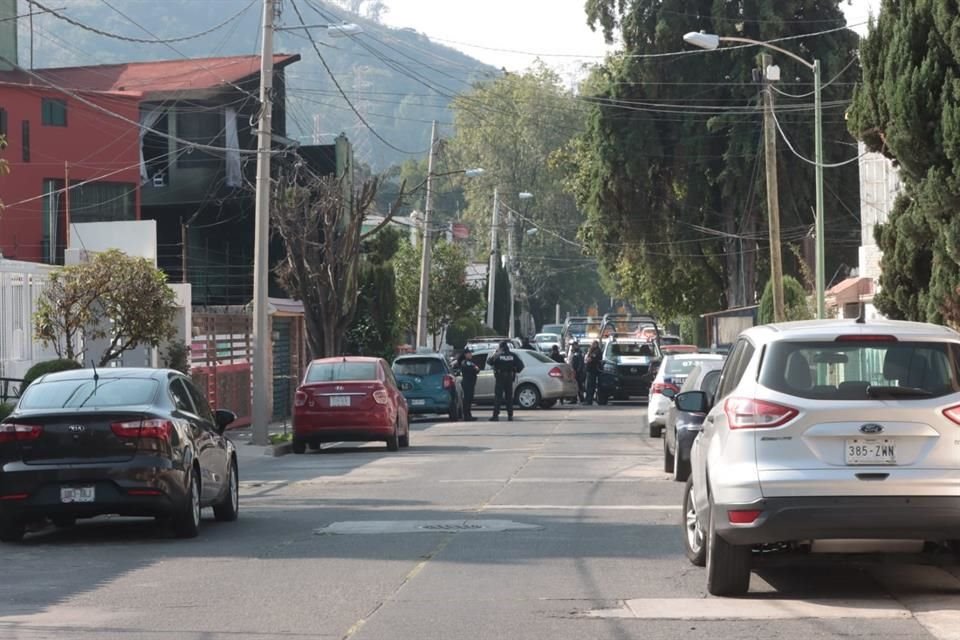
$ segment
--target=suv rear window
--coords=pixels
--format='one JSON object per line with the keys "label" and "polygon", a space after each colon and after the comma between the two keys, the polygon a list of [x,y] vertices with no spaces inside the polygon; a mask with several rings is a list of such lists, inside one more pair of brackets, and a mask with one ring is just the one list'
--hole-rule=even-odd
{"label": "suv rear window", "polygon": [[443,362],[436,358],[407,358],[395,361],[393,365],[393,372],[397,375],[425,376],[442,374],[446,372]]}
{"label": "suv rear window", "polygon": [[312,364],[309,369],[306,378],[307,383],[320,382],[359,381],[374,380],[378,379],[376,363],[366,362],[339,362],[335,363]]}
{"label": "suv rear window", "polygon": [[79,379],[43,382],[31,384],[20,399],[18,408],[29,410],[47,410],[67,408],[88,408],[92,409],[108,407],[149,405],[153,403],[159,384],[154,380],[143,378],[102,378],[96,382],[92,378],[86,379]]}
{"label": "suv rear window", "polygon": [[758,381],[768,388],[798,397],[831,400],[910,399],[942,396],[960,391],[958,380],[958,361],[960,345],[934,342],[878,342],[874,341],[820,342],[801,342],[777,341],[768,346]]}

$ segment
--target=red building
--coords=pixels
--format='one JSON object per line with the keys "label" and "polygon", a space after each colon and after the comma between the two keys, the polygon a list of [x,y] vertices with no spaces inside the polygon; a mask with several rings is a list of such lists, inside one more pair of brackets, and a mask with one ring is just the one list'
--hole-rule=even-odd
{"label": "red building", "polygon": [[[8,146],[2,153],[9,165],[10,174],[0,177],[0,199],[6,207],[0,213],[0,250],[6,258],[37,262],[62,263],[66,239],[67,217],[73,222],[84,222],[137,219],[139,210],[140,140],[136,123],[139,117],[139,94],[119,91],[62,91],[51,88],[22,71],[0,72],[0,133],[5,136]],[[63,188],[68,178],[71,186],[69,192]]]}

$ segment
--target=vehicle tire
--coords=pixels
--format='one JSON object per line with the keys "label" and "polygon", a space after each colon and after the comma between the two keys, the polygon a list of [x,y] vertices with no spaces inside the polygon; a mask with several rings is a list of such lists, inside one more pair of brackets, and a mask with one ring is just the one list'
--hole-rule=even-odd
{"label": "vehicle tire", "polygon": [[609,396],[602,393],[597,393],[597,405],[607,405],[609,401]]}
{"label": "vehicle tire", "polygon": [[537,408],[542,402],[541,395],[537,387],[529,383],[525,383],[518,388],[515,392],[515,401],[518,407],[525,410],[529,410]]}
{"label": "vehicle tire", "polygon": [[408,432],[404,435],[399,436],[398,441],[399,439],[399,446],[402,448],[408,448],[410,445],[410,440],[409,427]]}
{"label": "vehicle tire", "polygon": [[226,522],[237,520],[239,512],[239,481],[237,465],[235,460],[231,460],[230,467],[227,491],[222,501],[213,507],[215,517],[217,521]]}
{"label": "vehicle tire", "polygon": [[450,409],[448,415],[450,422],[456,422],[461,419],[462,411],[460,404],[455,402],[453,406]]}
{"label": "vehicle tire", "polygon": [[76,524],[76,518],[71,516],[59,516],[51,518],[52,525],[59,529],[65,529],[74,527]]}
{"label": "vehicle tire", "polygon": [[661,437],[662,429],[659,425],[656,425],[652,423],[649,426],[649,437],[656,438]]}
{"label": "vehicle tire", "polygon": [[310,451],[320,451],[321,449],[321,444],[323,444],[319,441],[311,441],[307,443],[307,447],[308,447]]}
{"label": "vehicle tire", "polygon": [[0,522],[0,542],[9,543],[19,542],[25,534],[26,529],[23,522],[15,520],[5,520]]}
{"label": "vehicle tire", "polygon": [[667,440],[664,436],[663,441],[663,450],[664,472],[673,473],[675,465],[675,456],[670,452]]}
{"label": "vehicle tire", "polygon": [[175,535],[180,538],[192,538],[197,536],[199,532],[201,510],[200,499],[200,482],[196,470],[191,468],[188,479],[188,490],[186,499],[174,516],[172,522]]}
{"label": "vehicle tire", "polygon": [[677,482],[684,482],[691,476],[691,464],[689,460],[682,460],[678,449],[674,455],[673,479]]}
{"label": "vehicle tire", "polygon": [[294,454],[303,454],[306,452],[307,444],[304,440],[294,438],[292,441],[292,450]]}
{"label": "vehicle tire", "polygon": [[706,562],[706,548],[702,525],[699,520],[694,500],[692,479],[689,479],[686,484],[682,506],[683,514],[683,534],[685,552],[688,559],[695,566],[703,567]]}
{"label": "vehicle tire", "polygon": [[398,424],[395,424],[393,434],[386,439],[387,450],[393,452],[399,451],[400,446],[399,437],[399,428]]}
{"label": "vehicle tire", "polygon": [[705,541],[707,580],[707,592],[715,596],[738,596],[743,595],[748,592],[751,573],[751,547],[747,545],[734,545],[721,538],[716,532],[714,519],[710,516],[707,536]]}
{"label": "vehicle tire", "polygon": [[541,409],[549,409],[554,407],[557,403],[557,399],[552,399],[550,400],[543,400],[540,404]]}

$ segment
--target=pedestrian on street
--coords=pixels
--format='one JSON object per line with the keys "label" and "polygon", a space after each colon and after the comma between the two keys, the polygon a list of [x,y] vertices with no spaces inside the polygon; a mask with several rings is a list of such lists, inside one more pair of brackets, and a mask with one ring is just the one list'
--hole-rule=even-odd
{"label": "pedestrian on street", "polygon": [[524,366],[520,356],[511,352],[507,341],[503,341],[496,352],[487,359],[487,365],[493,368],[495,379],[495,402],[492,416],[489,421],[498,421],[501,404],[505,405],[509,421],[513,421],[513,409],[514,383],[517,375],[523,370]]}
{"label": "pedestrian on street", "polygon": [[477,420],[472,415],[472,405],[479,368],[476,363],[472,360],[472,351],[468,348],[463,352],[458,360],[457,367],[462,380],[463,400],[463,409],[464,421],[470,422]]}
{"label": "pedestrian on street", "polygon": [[567,362],[573,369],[578,388],[577,398],[577,402],[583,404],[585,397],[585,390],[586,372],[584,356],[578,341],[575,340],[572,344],[568,357]]}
{"label": "pedestrian on street", "polygon": [[529,337],[525,336],[522,339],[520,348],[526,350],[534,350],[534,347],[530,341]]}
{"label": "pedestrian on street", "polygon": [[549,358],[555,362],[560,363],[565,363],[563,356],[559,350],[559,346],[555,344],[552,346],[551,351],[548,355]]}
{"label": "pedestrian on street", "polygon": [[602,353],[599,341],[594,340],[585,358],[586,378],[586,399],[585,404],[592,405],[596,396],[600,373],[602,368]]}

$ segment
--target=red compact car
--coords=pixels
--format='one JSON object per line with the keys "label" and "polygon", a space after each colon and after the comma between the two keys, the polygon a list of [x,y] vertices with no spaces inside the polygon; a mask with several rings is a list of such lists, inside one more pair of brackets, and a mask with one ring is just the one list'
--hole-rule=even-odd
{"label": "red compact car", "polygon": [[313,360],[308,367],[302,382],[296,391],[293,416],[293,452],[299,454],[304,453],[308,445],[317,450],[323,442],[344,441],[385,441],[390,452],[409,445],[409,424],[407,403],[399,389],[390,367],[385,360],[378,358],[348,356]]}

